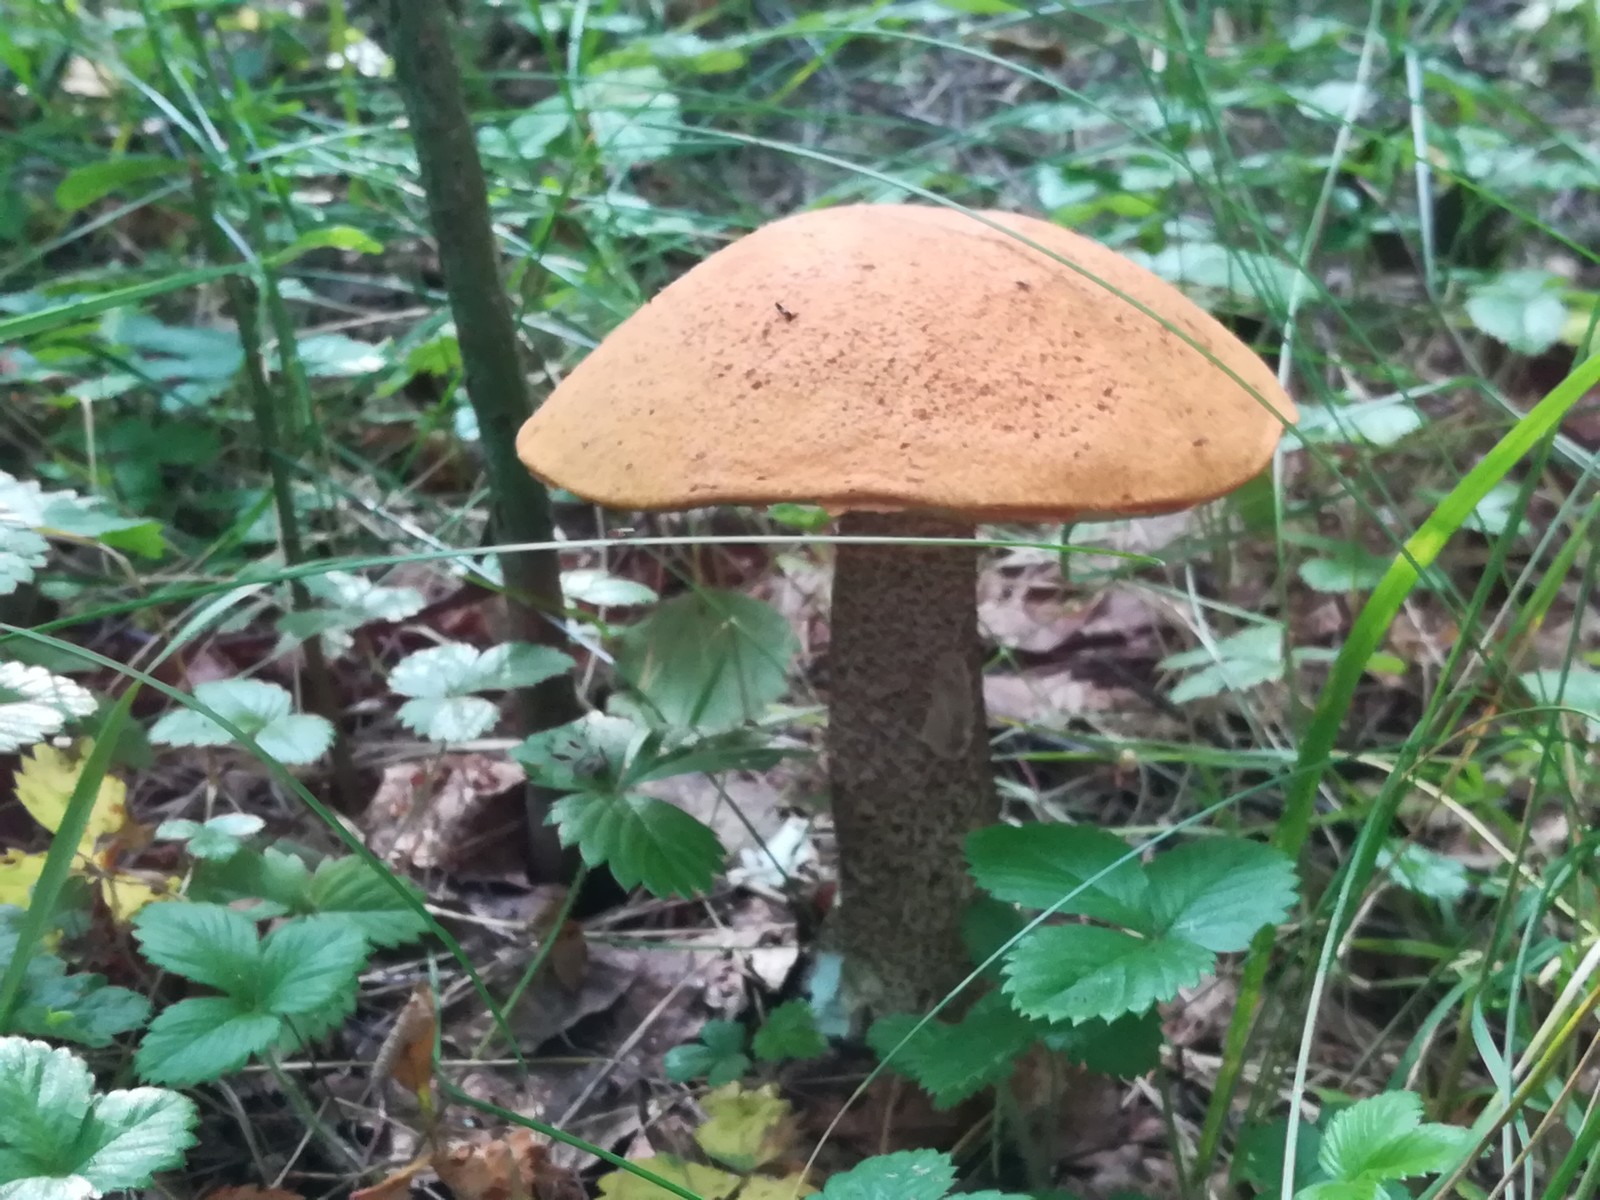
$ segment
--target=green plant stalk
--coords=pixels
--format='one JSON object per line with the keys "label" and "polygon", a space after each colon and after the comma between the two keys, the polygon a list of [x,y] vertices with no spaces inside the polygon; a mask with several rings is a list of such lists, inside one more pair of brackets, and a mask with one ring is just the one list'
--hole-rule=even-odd
{"label": "green plant stalk", "polygon": [[[274,394],[266,375],[253,284],[243,275],[230,275],[223,282],[243,350],[246,382],[255,425],[269,475],[285,561],[290,565],[298,565],[304,558],[290,474],[287,466]],[[330,748],[333,807],[344,813],[357,813],[365,807],[347,736],[344,732],[336,688],[319,637],[304,641],[308,709],[328,721],[336,733]],[[217,222],[211,182],[204,168],[192,172],[197,215],[210,255],[220,261],[230,257],[228,243]],[[312,607],[310,595],[303,584],[295,580],[289,586],[292,611],[304,611]]]}
{"label": "green plant stalk", "polygon": [[[1500,439],[1440,502],[1391,563],[1353,625],[1318,700],[1285,795],[1285,810],[1274,843],[1297,860],[1311,828],[1317,792],[1330,762],[1336,739],[1368,661],[1420,577],[1484,497],[1544,438],[1554,432],[1569,410],[1600,380],[1600,354],[1579,364]],[[1210,1171],[1243,1069],[1246,1047],[1261,999],[1275,941],[1274,931],[1266,930],[1255,939],[1242,970],[1238,1002],[1225,1039],[1223,1059],[1195,1155],[1195,1179]]]}
{"label": "green plant stalk", "polygon": [[46,934],[88,826],[99,790],[140,687],[136,682],[125,690],[99,726],[92,750],[83,763],[61,821],[53,835],[43,868],[34,887],[19,931],[16,948],[0,980],[0,1034],[8,1030],[18,1002],[28,966]]}
{"label": "green plant stalk", "polygon": [[[502,282],[482,166],[451,40],[448,7],[425,0],[389,0],[387,7],[397,79],[409,118],[467,380],[466,386],[486,455],[494,531],[504,541],[551,543],[555,537],[548,493],[520,462],[515,451],[516,432],[532,410],[512,308]],[[556,618],[563,610],[559,560],[554,550],[500,556],[511,628],[518,640],[565,648],[565,635]],[[573,721],[581,712],[571,676],[562,675],[518,693],[523,733],[532,733]],[[546,882],[569,874],[555,830],[547,824],[552,796],[530,784],[528,790],[529,875]]]}

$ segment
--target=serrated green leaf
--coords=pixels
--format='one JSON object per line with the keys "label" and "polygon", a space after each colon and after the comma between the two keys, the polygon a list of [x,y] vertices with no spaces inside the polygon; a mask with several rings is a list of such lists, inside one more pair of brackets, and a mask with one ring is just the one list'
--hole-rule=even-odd
{"label": "serrated green leaf", "polygon": [[367,942],[358,929],[342,918],[331,916],[301,916],[279,926],[268,935],[261,947],[259,1009],[282,1015],[297,1015],[315,1012],[353,990],[367,957]]}
{"label": "serrated green leaf", "polygon": [[1334,1182],[1377,1183],[1401,1180],[1448,1169],[1473,1142],[1469,1130],[1441,1124],[1424,1124],[1421,1098],[1410,1092],[1388,1092],[1360,1101],[1332,1117],[1324,1136],[1317,1162]]}
{"label": "serrated green leaf", "polygon": [[156,829],[156,837],[160,840],[184,841],[187,852],[195,858],[225,861],[238,853],[243,847],[242,839],[259,832],[264,826],[262,819],[252,814],[234,813],[211,818],[203,824],[183,819],[165,821]]}
{"label": "serrated green leaf", "polygon": [[251,1057],[271,1047],[283,1031],[283,1019],[273,1014],[252,1010],[229,996],[194,997],[177,1002],[158,1014],[145,1034],[135,1057],[135,1067],[145,1081],[182,1086],[218,1079],[244,1065]]}
{"label": "serrated green leaf", "polygon": [[1568,668],[1552,668],[1519,674],[1518,680],[1537,702],[1547,704],[1559,703],[1564,707],[1579,710],[1587,716],[1590,734],[1600,739],[1600,672],[1575,662]]}
{"label": "serrated green leaf", "polygon": [[1143,869],[1124,841],[1109,832],[1089,826],[1053,825],[991,826],[975,831],[967,840],[965,852],[978,885],[997,899],[1039,910],[1049,909],[1080,887],[1078,895],[1055,911],[1092,917],[1129,928],[1144,928],[1148,923],[1148,894]]}
{"label": "serrated green leaf", "polygon": [[694,1137],[701,1149],[720,1164],[742,1172],[751,1172],[771,1162],[789,1149],[788,1141],[792,1136],[792,1107],[779,1094],[775,1084],[747,1090],[734,1082],[713,1090],[700,1101],[707,1118],[695,1130]]}
{"label": "serrated green leaf", "polygon": [[69,1152],[90,1109],[94,1081],[85,1063],[64,1049],[54,1049],[45,1043],[17,1037],[4,1037],[0,1039],[0,1148],[26,1151],[42,1162],[57,1161]]}
{"label": "serrated green leaf", "polygon": [[1364,444],[1382,447],[1392,445],[1420,429],[1425,421],[1414,405],[1404,402],[1370,402],[1336,407],[1310,404],[1301,405],[1296,428],[1305,440],[1320,444]]}
{"label": "serrated green leaf", "polygon": [[481,696],[455,696],[457,697],[411,699],[402,704],[397,715],[402,724],[420,736],[436,742],[451,744],[474,740],[490,732],[498,722],[501,713],[495,703]]}
{"label": "serrated green leaf", "polygon": [[1068,1027],[1053,1028],[1043,1039],[1051,1049],[1096,1073],[1131,1078],[1146,1074],[1159,1065],[1160,1049],[1164,1039],[1160,1014],[1153,1009],[1147,1012],[1130,1014],[1109,1022],[1094,1020]]}
{"label": "serrated green leaf", "polygon": [[112,1092],[97,1098],[75,1146],[75,1171],[102,1193],[146,1186],[154,1173],[182,1165],[186,1149],[196,1143],[192,1131],[199,1117],[193,1102],[177,1093],[155,1087]]}
{"label": "serrated green leaf", "polygon": [[955,1183],[955,1169],[948,1154],[929,1150],[911,1150],[869,1158],[850,1170],[831,1177],[822,1193],[824,1200],[944,1200]]}
{"label": "serrated green leaf", "polygon": [[707,588],[670,599],[620,636],[616,657],[617,672],[646,700],[665,725],[672,728],[715,729],[738,725],[757,718],[786,690],[788,664],[797,646],[787,621],[768,604],[738,593]]}
{"label": "serrated green leaf", "polygon": [[471,696],[484,691],[508,690],[537,684],[573,668],[572,658],[551,648],[524,643],[506,643],[483,651],[464,643],[449,643],[415,652],[396,664],[389,677],[390,688],[399,694],[423,700]]}
{"label": "serrated green leaf", "polygon": [[620,786],[633,748],[643,735],[643,731],[626,719],[599,712],[591,712],[576,720],[532,735],[510,753],[526,769],[530,779],[540,785],[561,791],[612,790]]}
{"label": "serrated green leaf", "polygon": [[641,885],[653,895],[689,897],[709,891],[725,852],[715,833],[688,813],[667,802],[638,793],[582,792],[562,798],[552,809],[551,821],[558,825],[563,845],[577,845],[583,858],[590,867],[606,864],[619,883],[628,888]]}
{"label": "serrated green leaf", "polygon": [[1472,291],[1466,303],[1467,315],[1478,329],[1522,354],[1533,355],[1543,353],[1559,340],[1568,318],[1567,307],[1554,287],[1560,282],[1557,277],[1543,271],[1508,271]]}
{"label": "serrated green leaf", "polygon": [[311,870],[299,856],[269,846],[264,852],[246,849],[223,863],[202,861],[198,863],[189,888],[189,896],[195,900],[236,906],[242,902],[255,901],[248,911],[250,917],[257,919],[312,910],[309,895]]}
{"label": "serrated green leaf", "polygon": [[1138,1013],[1175,997],[1182,988],[1194,986],[1215,967],[1215,955],[1201,946],[1176,938],[1141,938],[1099,926],[1075,925],[1042,928],[1029,935],[1011,951],[1005,967],[1006,991],[1021,1014],[1048,1022],[1079,1022],[1092,1019],[1111,1020],[1128,1013]]}
{"label": "serrated green leaf", "polygon": [[0,506],[0,596],[11,594],[20,586],[33,581],[36,571],[48,563],[49,545],[44,538],[7,520],[4,508]]}
{"label": "serrated green leaf", "polygon": [[752,1050],[757,1060],[765,1062],[798,1061],[819,1057],[828,1051],[828,1039],[818,1030],[813,1012],[807,1002],[797,999],[786,1002],[769,1011],[766,1020],[756,1032],[752,1040]]}
{"label": "serrated green leaf", "polygon": [[[335,730],[323,717],[292,713],[292,695],[279,685],[259,680],[234,679],[199,684],[194,690],[194,698],[253,737],[264,752],[283,763],[311,763],[331,746]],[[234,737],[209,717],[192,709],[182,708],[162,716],[149,731],[152,743],[176,746],[230,746]]]}
{"label": "serrated green leaf", "polygon": [[305,371],[313,378],[347,378],[370,374],[384,369],[391,364],[391,348],[387,343],[377,344],[360,341],[341,333],[323,333],[302,337],[297,343],[296,349]]}
{"label": "serrated green leaf", "polygon": [[1416,843],[1393,840],[1381,850],[1376,864],[1379,870],[1387,872],[1394,882],[1415,894],[1444,903],[1451,903],[1465,896],[1470,886],[1465,865]]}
{"label": "serrated green leaf", "polygon": [[[1039,1039],[1041,1028],[1015,1011],[1005,997],[993,992],[982,997],[958,1024],[934,1020],[912,1034],[921,1017],[902,1013],[879,1018],[868,1031],[868,1045],[894,1070],[910,1078],[929,1094],[936,1108],[946,1109],[1009,1077],[1018,1057]],[[909,1034],[911,1040],[899,1046]]]}
{"label": "serrated green leaf", "polygon": [[656,592],[645,584],[612,575],[604,570],[593,568],[580,568],[561,572],[562,590],[569,601],[584,603],[599,607],[633,607],[655,603],[658,598]]}
{"label": "serrated green leaf", "polygon": [[253,1002],[259,977],[260,946],[255,926],[247,916],[219,904],[174,902],[144,906],[133,921],[134,935],[145,957],[154,965],[241,998],[247,1005]]}
{"label": "serrated green leaf", "polygon": [[[57,733],[68,721],[91,715],[96,710],[97,702],[91,693],[71,680],[54,674],[42,667],[13,662],[0,662],[0,754],[9,754],[36,744]],[[0,595],[7,590],[0,586]]]}
{"label": "serrated green leaf", "polygon": [[699,1041],[672,1047],[664,1057],[664,1069],[668,1078],[676,1082],[685,1082],[704,1077],[715,1088],[739,1079],[750,1068],[750,1061],[744,1052],[745,1031],[738,1022],[725,1020],[710,1020],[702,1028]]}
{"label": "serrated green leaf", "polygon": [[1334,553],[1306,559],[1297,567],[1297,575],[1311,590],[1325,594],[1339,594],[1372,589],[1381,580],[1390,560],[1385,556],[1375,554],[1356,544],[1344,543]]}
{"label": "serrated green leaf", "polygon": [[[379,871],[360,858],[348,856],[320,862],[310,882],[303,911],[336,917],[353,926],[374,946],[392,947],[420,938],[428,926],[422,916],[405,905]],[[420,899],[422,891],[405,879],[405,888]]]}
{"label": "serrated green leaf", "polygon": [[1152,914],[1161,933],[1221,954],[1244,950],[1258,929],[1281,921],[1296,901],[1296,876],[1292,862],[1277,849],[1261,843],[1231,839],[1196,839],[1158,856],[1146,868]]}
{"label": "serrated green leaf", "polygon": [[1157,665],[1166,670],[1191,670],[1195,671],[1170,690],[1169,697],[1174,704],[1181,704],[1218,695],[1225,691],[1242,692],[1260,684],[1282,679],[1285,668],[1283,653],[1283,626],[1277,622],[1266,622],[1248,627],[1215,643],[1215,654],[1205,647],[1168,656]]}

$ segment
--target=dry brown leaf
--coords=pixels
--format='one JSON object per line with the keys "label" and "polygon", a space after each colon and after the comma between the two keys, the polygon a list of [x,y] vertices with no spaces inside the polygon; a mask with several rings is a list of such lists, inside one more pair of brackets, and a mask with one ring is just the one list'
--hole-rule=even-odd
{"label": "dry brown leaf", "polygon": [[207,1193],[203,1200],[303,1200],[300,1194],[289,1190],[251,1185],[224,1187]]}
{"label": "dry brown leaf", "polygon": [[386,768],[367,812],[369,843],[374,852],[397,866],[422,870],[442,870],[467,881],[520,881],[524,878],[525,852],[521,834],[524,772],[514,763],[483,754],[447,755],[428,764],[404,763]]}
{"label": "dry brown leaf", "polygon": [[517,1127],[497,1138],[484,1133],[453,1142],[433,1156],[434,1170],[459,1200],[563,1200],[580,1195],[575,1179],[551,1166],[546,1140],[526,1128]]}
{"label": "dry brown leaf", "polygon": [[412,1180],[430,1166],[429,1158],[424,1156],[415,1159],[392,1172],[379,1182],[370,1187],[353,1191],[349,1200],[396,1200],[400,1197],[409,1195]]}
{"label": "dry brown leaf", "polygon": [[421,1096],[431,1089],[433,1074],[432,1054],[438,1023],[438,1015],[432,990],[427,983],[418,983],[398,1016],[394,1026],[375,1058],[373,1072],[377,1078],[388,1077],[407,1090]]}
{"label": "dry brown leaf", "polygon": [[[580,922],[568,918],[554,933],[555,940],[549,951],[547,963],[552,973],[559,983],[570,991],[576,992],[582,987],[588,967],[588,945]],[[566,904],[566,889],[561,887],[533,921],[533,931],[541,946],[549,937]]]}

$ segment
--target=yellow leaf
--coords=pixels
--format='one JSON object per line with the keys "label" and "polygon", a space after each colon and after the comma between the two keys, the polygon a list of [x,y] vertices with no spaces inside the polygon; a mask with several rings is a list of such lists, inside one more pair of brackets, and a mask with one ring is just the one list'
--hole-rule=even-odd
{"label": "yellow leaf", "polygon": [[171,898],[182,880],[172,876],[154,886],[140,877],[129,873],[117,872],[103,875],[100,879],[101,894],[108,909],[117,923],[126,925],[146,904]]}
{"label": "yellow leaf", "polygon": [[45,858],[44,854],[29,855],[16,850],[0,851],[0,904],[28,908],[31,891],[42,871]]}
{"label": "yellow leaf", "polygon": [[731,1083],[708,1094],[702,1102],[709,1119],[695,1131],[696,1141],[709,1156],[738,1171],[751,1171],[783,1155],[793,1143],[793,1127],[790,1104],[779,1096],[777,1086],[770,1084],[756,1090],[746,1091],[737,1083]]}
{"label": "yellow leaf", "polygon": [[[38,745],[31,754],[24,757],[15,777],[16,796],[33,818],[53,834],[58,829],[93,743],[86,738],[77,743],[69,754],[46,744]],[[126,785],[109,774],[102,779],[84,835],[78,848],[81,854],[90,854],[101,837],[117,832],[127,823]]]}
{"label": "yellow leaf", "polygon": [[[778,1179],[757,1176],[746,1178],[706,1166],[664,1155],[638,1160],[637,1165],[695,1193],[705,1200],[726,1200],[737,1193],[739,1200],[784,1200],[813,1195],[817,1191],[794,1176]],[[675,1200],[673,1194],[631,1173],[619,1170],[600,1177],[600,1195],[603,1200]]]}

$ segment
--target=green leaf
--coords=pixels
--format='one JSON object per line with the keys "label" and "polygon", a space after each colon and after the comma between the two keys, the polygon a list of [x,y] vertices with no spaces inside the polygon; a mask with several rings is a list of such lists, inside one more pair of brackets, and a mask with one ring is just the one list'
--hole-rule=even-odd
{"label": "green leaf", "polygon": [[752,1050],[757,1060],[764,1062],[800,1061],[819,1057],[826,1053],[828,1046],[827,1038],[818,1030],[813,1012],[804,1000],[794,999],[773,1008],[752,1039]]}
{"label": "green leaf", "polygon": [[642,886],[653,895],[689,897],[709,891],[725,852],[715,833],[694,817],[666,801],[636,793],[582,792],[563,798],[553,806],[550,820],[559,826],[563,845],[577,845],[585,862],[592,868],[604,863],[623,887]]}
{"label": "green leaf", "polygon": [[252,814],[234,813],[217,816],[201,823],[181,819],[164,821],[156,830],[156,839],[182,841],[188,853],[195,858],[225,861],[238,853],[243,847],[243,839],[259,832],[264,826],[264,820]]}
{"label": "green leaf", "polygon": [[698,1042],[684,1044],[671,1048],[664,1057],[664,1070],[668,1078],[676,1082],[687,1082],[704,1077],[714,1088],[740,1079],[750,1067],[750,1060],[744,1052],[745,1031],[737,1021],[713,1020],[705,1023]]}
{"label": "green leaf", "polygon": [[1051,1049],[1090,1070],[1101,1074],[1132,1078],[1147,1074],[1158,1066],[1164,1037],[1160,1013],[1153,1009],[1147,1012],[1127,1015],[1109,1022],[1094,1020],[1063,1028],[1052,1029],[1043,1039]]}
{"label": "green leaf", "polygon": [[1370,590],[1381,580],[1389,562],[1386,557],[1375,554],[1354,543],[1343,543],[1336,548],[1334,553],[1304,560],[1297,567],[1297,576],[1312,590],[1326,594],[1340,594]]}
{"label": "green leaf", "polygon": [[[292,695],[279,685],[259,680],[234,679],[199,684],[194,690],[194,698],[254,737],[262,751],[281,762],[295,764],[312,762],[330,747],[335,733],[330,722],[322,717],[292,713]],[[157,744],[177,746],[230,746],[234,737],[208,716],[187,707],[163,715],[150,730],[150,740]]]}
{"label": "green leaf", "polygon": [[0,662],[0,754],[10,754],[45,740],[56,733],[69,721],[90,715],[96,711],[97,702],[90,692],[71,680],[54,674],[42,667],[13,662]]}
{"label": "green leaf", "polygon": [[1466,895],[1470,888],[1466,866],[1460,862],[1413,842],[1403,842],[1396,839],[1387,844],[1380,853],[1377,866],[1387,872],[1396,884],[1415,894],[1446,904],[1452,903]]}
{"label": "green leaf", "polygon": [[911,1150],[869,1158],[848,1171],[831,1177],[822,1193],[823,1200],[944,1200],[955,1183],[955,1169],[948,1154],[929,1150]]}
{"label": "green leaf", "polygon": [[145,957],[154,965],[251,1002],[254,998],[261,958],[258,937],[254,923],[244,915],[220,904],[173,902],[144,906],[134,919],[134,934]]}
{"label": "green leaf", "polygon": [[0,500],[0,596],[11,594],[19,587],[33,580],[38,569],[47,564],[50,545],[43,537],[6,520],[6,513]]}
{"label": "green leaf", "polygon": [[58,184],[55,194],[56,205],[65,213],[74,213],[116,192],[125,185],[169,178],[184,178],[186,171],[184,164],[172,158],[138,155],[126,155],[98,160],[73,169]]}
{"label": "green leaf", "polygon": [[1026,937],[1013,950],[1005,966],[1006,992],[1023,1015],[1053,1023],[1114,1019],[1128,1013],[1139,1013],[1175,997],[1181,989],[1193,986],[1214,969],[1215,957],[1211,951],[1185,940],[1168,937],[1147,939],[1099,926],[1078,925],[1040,928]]}
{"label": "green leaf", "polygon": [[1317,1161],[1334,1182],[1375,1183],[1402,1180],[1451,1168],[1473,1142],[1470,1130],[1442,1124],[1424,1124],[1421,1098],[1409,1092],[1388,1092],[1360,1101],[1335,1115],[1327,1127]]}
{"label": "green leaf", "polygon": [[1265,844],[1232,838],[1193,840],[1159,856],[1145,868],[1152,911],[1159,932],[1221,954],[1246,949],[1258,929],[1281,921],[1296,901],[1294,864],[1281,852]]}
{"label": "green leaf", "polygon": [[0,1037],[0,1149],[27,1151],[41,1162],[59,1161],[73,1144],[91,1106],[93,1079],[87,1066],[69,1051],[49,1047],[44,1043],[16,1037]]}
{"label": "green leaf", "polygon": [[[92,1047],[108,1046],[116,1036],[140,1027],[149,1018],[150,1004],[144,997],[125,988],[106,986],[103,976],[92,974],[68,974],[64,962],[52,955],[39,953],[28,965],[19,999],[11,1020],[11,1032],[60,1041],[68,1040]],[[4,967],[16,950],[14,936],[0,943],[0,967]]]}
{"label": "green leaf", "polygon": [[383,253],[384,246],[363,230],[347,225],[334,225],[310,230],[300,235],[290,245],[268,257],[265,262],[272,267],[283,267],[311,251],[328,248],[368,255]]}
{"label": "green leaf", "polygon": [[[1258,1123],[1252,1122],[1245,1125],[1240,1134],[1233,1170],[1236,1176],[1264,1193],[1280,1192],[1285,1163],[1285,1148],[1288,1138],[1288,1121],[1282,1117]],[[1308,1122],[1302,1121],[1297,1126],[1294,1188],[1296,1195],[1322,1177],[1317,1163],[1322,1137],[1321,1132]]]}
{"label": "green leaf", "polygon": [[1559,278],[1543,271],[1510,271],[1473,290],[1466,303],[1467,315],[1479,330],[1522,354],[1537,355],[1547,350],[1559,340],[1568,317],[1566,305],[1554,289],[1560,282]]}
{"label": "green leaf", "polygon": [[1168,656],[1157,665],[1166,670],[1195,670],[1169,692],[1169,698],[1175,705],[1218,695],[1225,691],[1241,692],[1260,684],[1281,679],[1284,673],[1283,643],[1284,629],[1280,623],[1269,621],[1248,627],[1215,643],[1215,654],[1205,647]]}
{"label": "green leaf", "polygon": [[[379,870],[357,856],[326,859],[320,863],[310,881],[303,906],[297,906],[297,910],[334,917],[352,926],[373,946],[392,947],[419,939],[427,927],[425,919],[401,900]],[[406,890],[421,899],[422,891],[408,880],[403,880]]]}
{"label": "green leaf", "polygon": [[965,850],[977,884],[997,899],[1039,910],[1050,909],[1080,887],[1079,894],[1055,911],[1092,917],[1129,928],[1146,927],[1149,902],[1143,868],[1126,843],[1109,832],[1087,825],[1039,824],[1022,827],[995,825],[978,830],[968,837]]}
{"label": "green leaf", "polygon": [[564,594],[570,602],[580,602],[599,607],[633,607],[655,603],[658,598],[656,592],[645,584],[616,576],[598,568],[579,568],[562,572],[561,581]]}
{"label": "green leaf", "polygon": [[192,1132],[199,1115],[192,1101],[174,1092],[151,1087],[112,1092],[97,1098],[76,1143],[76,1172],[101,1193],[148,1186],[154,1173],[182,1165],[185,1150],[196,1143]]}
{"label": "green leaf", "polygon": [[367,943],[359,930],[348,921],[332,916],[300,916],[278,927],[262,942],[258,1007],[268,1012],[290,1016],[313,1013],[352,993],[367,956]]}
{"label": "green leaf", "polygon": [[786,689],[788,663],[797,646],[788,624],[769,604],[735,592],[704,589],[673,598],[621,634],[615,660],[618,672],[652,707],[667,727],[709,729],[730,727],[758,718]]}
{"label": "green leaf", "polygon": [[[929,1094],[936,1108],[946,1109],[1009,1077],[1019,1056],[1039,1039],[1041,1028],[1017,1013],[1002,995],[990,993],[981,998],[961,1021],[955,1024],[934,1020],[913,1034],[920,1017],[906,1013],[882,1017],[870,1028],[867,1040],[872,1049],[896,1071],[910,1078]],[[911,1040],[899,1046],[909,1034]]]}
{"label": "green leaf", "polygon": [[223,863],[202,861],[198,863],[188,893],[193,900],[238,906],[242,902],[254,901],[247,914],[256,919],[312,910],[309,895],[311,872],[302,857],[269,846],[265,851],[244,850]]}
{"label": "green leaf", "polygon": [[391,365],[390,347],[360,341],[341,333],[324,333],[303,337],[296,344],[297,353],[307,374],[314,378],[349,378],[372,374]]}
{"label": "green leaf", "polygon": [[1591,737],[1600,737],[1600,672],[1576,663],[1566,669],[1554,668],[1522,673],[1517,680],[1540,703],[1553,705],[1559,702],[1563,707],[1578,710],[1586,714]]}
{"label": "green leaf", "polygon": [[1301,405],[1296,428],[1304,439],[1312,443],[1344,445],[1360,443],[1382,447],[1393,445],[1423,427],[1424,421],[1417,408],[1406,402],[1370,402],[1335,407],[1309,404]]}
{"label": "green leaf", "polygon": [[247,273],[255,268],[244,262],[165,274],[157,279],[89,296],[80,296],[9,318],[0,318],[0,344],[21,340],[34,334],[78,322],[108,311],[137,304],[144,300]]}
{"label": "green leaf", "polygon": [[524,766],[531,780],[542,786],[563,791],[605,791],[621,788],[634,747],[644,738],[644,731],[627,719],[600,712],[590,712],[574,721],[532,735],[511,752],[513,758]]}
{"label": "green leaf", "polygon": [[242,1067],[250,1058],[272,1046],[283,1030],[283,1020],[275,1014],[257,1011],[229,996],[186,998],[160,1012],[146,1031],[135,1057],[135,1066],[141,1077],[150,1082],[186,1086],[220,1078]]}
{"label": "green leaf", "polygon": [[677,96],[672,92],[664,76],[652,66],[616,71],[581,81],[573,91],[574,104],[587,116],[590,134],[602,155],[620,167],[658,160],[672,153],[682,136],[682,112]]}
{"label": "green leaf", "polygon": [[397,715],[402,724],[422,737],[441,743],[460,743],[479,738],[493,729],[501,715],[494,702],[479,696],[459,696],[444,698],[423,698],[408,700],[399,709]]}

